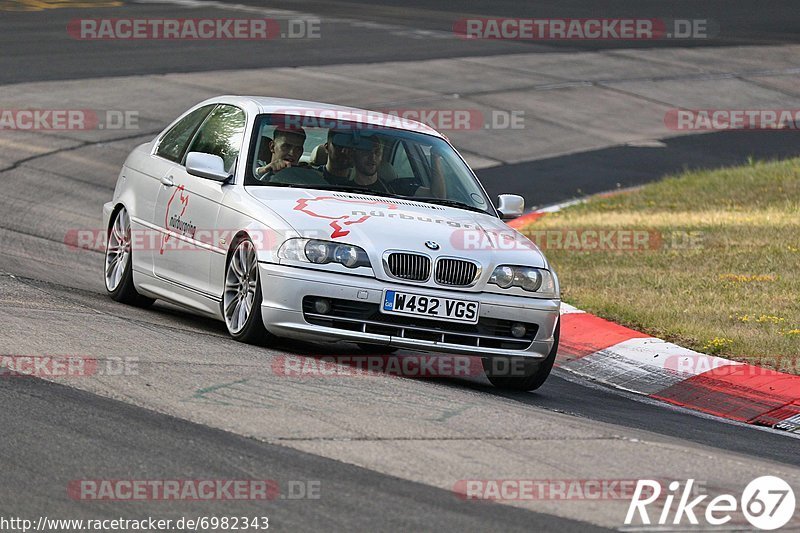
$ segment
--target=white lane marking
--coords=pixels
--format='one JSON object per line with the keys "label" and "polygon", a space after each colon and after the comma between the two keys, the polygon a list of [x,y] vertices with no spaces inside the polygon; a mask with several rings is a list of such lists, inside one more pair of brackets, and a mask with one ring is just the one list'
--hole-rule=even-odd
{"label": "white lane marking", "polygon": [[571,206],[584,203],[590,199],[607,195],[619,194],[636,190],[641,188],[643,186],[635,186],[631,187],[622,188],[596,193],[586,198],[573,199],[571,200],[551,205],[532,211],[532,213],[554,213]]}
{"label": "white lane marking", "polygon": [[625,146],[647,148],[666,148],[667,144],[662,141],[658,140],[650,139],[643,139],[641,140],[630,141],[626,143],[625,142]]}
{"label": "white lane marking", "polygon": [[561,306],[560,315],[570,314],[574,314],[585,313],[585,311],[579,309],[569,304],[561,302]]}
{"label": "white lane marking", "polygon": [[240,4],[235,4],[222,2],[211,0],[134,0],[134,3],[145,4],[172,4],[187,8],[211,8],[223,10],[229,10],[256,13],[263,16],[279,18],[289,18],[314,17],[317,15],[290,10],[271,8],[265,8]]}
{"label": "white lane marking", "polygon": [[585,202],[585,199],[575,199],[543,207],[532,212],[537,213],[554,213],[571,206],[580,204]]}

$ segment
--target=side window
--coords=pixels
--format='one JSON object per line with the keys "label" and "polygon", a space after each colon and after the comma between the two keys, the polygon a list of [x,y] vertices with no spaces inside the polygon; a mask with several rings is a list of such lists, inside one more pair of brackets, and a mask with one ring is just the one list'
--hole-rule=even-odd
{"label": "side window", "polygon": [[222,157],[226,169],[231,170],[239,154],[243,142],[246,118],[244,112],[239,108],[228,105],[219,105],[208,117],[198,131],[187,152],[198,152],[216,155]]}
{"label": "side window", "polygon": [[192,112],[175,124],[162,138],[160,142],[156,154],[174,162],[178,162],[182,159],[186,146],[198,127],[214,107],[214,105],[209,105],[200,108]]}
{"label": "side window", "polygon": [[398,142],[393,159],[392,165],[398,177],[403,178],[413,177],[414,173],[403,142]]}

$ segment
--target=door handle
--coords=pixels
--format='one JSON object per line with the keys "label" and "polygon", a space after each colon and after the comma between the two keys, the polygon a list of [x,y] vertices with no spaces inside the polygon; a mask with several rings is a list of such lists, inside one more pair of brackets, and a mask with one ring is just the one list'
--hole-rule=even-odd
{"label": "door handle", "polygon": [[161,182],[164,186],[169,187],[175,186],[173,181],[172,176],[166,176],[161,178]]}

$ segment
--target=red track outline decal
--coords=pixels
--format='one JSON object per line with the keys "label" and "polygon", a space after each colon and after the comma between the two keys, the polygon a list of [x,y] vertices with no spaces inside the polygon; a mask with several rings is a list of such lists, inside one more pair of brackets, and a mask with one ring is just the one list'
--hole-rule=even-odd
{"label": "red track outline decal", "polygon": [[[177,193],[180,192],[179,200],[183,207],[181,211],[178,215],[178,217],[182,217],[187,209],[189,198],[188,194],[184,195],[185,185],[178,185],[168,201],[165,211],[165,219],[164,226],[167,231],[169,231],[169,209]],[[161,244],[160,255],[164,254],[165,246],[170,237],[169,233],[164,233]]]}
{"label": "red track outline decal", "polygon": [[309,203],[313,202],[329,200],[353,204],[380,205],[384,205],[388,209],[398,209],[397,205],[388,201],[381,201],[351,200],[328,196],[323,197],[305,198],[298,199],[296,205],[293,209],[304,213],[310,216],[331,220],[330,225],[333,230],[330,237],[334,239],[348,235],[351,232],[343,227],[362,223],[371,218],[371,215],[366,215],[354,220],[348,220],[351,215],[344,215],[336,217],[323,215],[315,212],[309,207]]}

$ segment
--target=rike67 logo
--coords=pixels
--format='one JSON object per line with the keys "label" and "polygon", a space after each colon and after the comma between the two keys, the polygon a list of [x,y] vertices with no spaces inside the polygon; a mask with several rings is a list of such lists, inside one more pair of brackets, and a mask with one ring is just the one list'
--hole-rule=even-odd
{"label": "rike67 logo", "polygon": [[[638,522],[645,525],[656,524],[660,526],[671,525],[675,526],[683,524],[700,525],[698,517],[703,518],[706,524],[713,526],[722,526],[732,521],[734,513],[740,512],[751,526],[761,530],[775,530],[784,526],[793,518],[796,503],[794,492],[787,482],[777,476],[763,476],[753,480],[747,485],[738,499],[733,494],[722,494],[708,500],[709,494],[697,494],[694,485],[694,479],[689,479],[682,487],[679,481],[669,482],[666,492],[658,480],[638,480],[624,523],[630,525]],[[664,503],[659,512],[655,510],[652,517],[647,507],[657,502],[656,507]]]}

